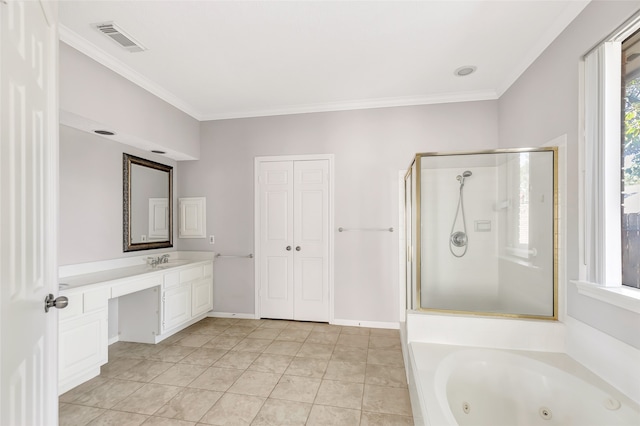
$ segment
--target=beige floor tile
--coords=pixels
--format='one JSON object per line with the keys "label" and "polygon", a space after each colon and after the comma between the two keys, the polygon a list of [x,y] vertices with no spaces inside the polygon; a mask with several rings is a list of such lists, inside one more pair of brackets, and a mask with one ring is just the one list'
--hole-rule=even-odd
{"label": "beige floor tile", "polygon": [[109,379],[105,377],[98,376],[94,378],[77,386],[74,388],[59,396],[59,402],[63,403],[66,402],[72,402],[76,399],[81,395],[109,381]]}
{"label": "beige floor tile", "polygon": [[339,334],[341,332],[342,328],[341,326],[328,324],[326,323],[318,323],[313,325],[313,331],[317,331],[329,333],[335,333]]}
{"label": "beige floor tile", "polygon": [[368,349],[363,347],[341,346],[337,345],[332,353],[331,360],[339,361],[354,362],[367,362]]}
{"label": "beige floor tile", "polygon": [[338,339],[339,334],[335,333],[318,331],[319,330],[314,330],[310,332],[310,333],[305,342],[310,343],[322,344],[329,345],[335,345]]}
{"label": "beige floor tile", "polygon": [[292,356],[297,354],[303,344],[299,342],[281,341],[276,340],[267,347],[264,351],[264,353],[286,355]]}
{"label": "beige floor tile", "polygon": [[241,369],[243,370],[249,367],[254,360],[260,355],[260,353],[246,352],[229,352],[216,361],[213,365],[217,367],[228,368]]}
{"label": "beige floor tile", "polygon": [[261,320],[261,324],[260,327],[267,328],[272,328],[283,329],[287,328],[290,322],[291,321],[275,320]]}
{"label": "beige floor tile", "polygon": [[316,404],[327,405],[345,408],[360,409],[362,404],[363,388],[363,384],[328,380],[322,380],[315,402]]}
{"label": "beige floor tile", "polygon": [[281,331],[281,333],[277,336],[276,340],[285,341],[300,342],[300,343],[304,342],[311,332],[310,330],[286,328]]}
{"label": "beige floor tile", "polygon": [[161,351],[149,357],[150,360],[175,363],[180,361],[190,354],[194,352],[196,349],[192,347],[178,346],[173,346],[168,346]]}
{"label": "beige floor tile", "polygon": [[106,382],[84,393],[77,398],[74,403],[102,408],[111,408],[143,386],[143,383],[115,379],[111,379]]}
{"label": "beige floor tile", "polygon": [[357,347],[366,348],[369,346],[369,336],[363,335],[355,335],[341,334],[336,344],[340,346]]}
{"label": "beige floor tile", "polygon": [[334,345],[327,345],[311,343],[307,343],[305,342],[295,356],[301,357],[321,359],[330,359],[334,349]]}
{"label": "beige floor tile", "polygon": [[246,337],[254,331],[255,329],[251,327],[246,327],[234,325],[232,325],[222,332],[222,335],[234,336],[239,337]]}
{"label": "beige floor tile", "polygon": [[204,344],[203,347],[209,347],[229,350],[231,349],[245,338],[242,336],[237,336],[221,335],[219,336],[213,337],[210,341]]}
{"label": "beige floor tile", "polygon": [[142,414],[152,414],[176,395],[182,389],[174,386],[155,384],[146,384],[124,400],[112,407],[117,410],[137,413]]}
{"label": "beige floor tile", "polygon": [[255,396],[268,397],[278,382],[281,376],[280,374],[259,372],[246,370],[227,391],[232,393]]}
{"label": "beige floor tile", "polygon": [[365,385],[362,409],[365,411],[406,416],[412,415],[409,393],[407,388],[386,387],[373,385]]}
{"label": "beige floor tile", "polygon": [[153,414],[156,416],[192,421],[199,421],[224,394],[221,392],[204,390],[200,389],[185,388],[178,394]]}
{"label": "beige floor tile", "polygon": [[229,425],[239,426],[240,425],[249,425],[263,405],[265,398],[243,395],[225,393],[203,417],[200,421],[202,423],[222,426]]}
{"label": "beige floor tile", "polygon": [[170,368],[152,381],[154,383],[184,387],[190,383],[204,372],[208,368],[205,366],[186,364],[175,364]]}
{"label": "beige floor tile", "polygon": [[296,376],[282,376],[282,377],[269,396],[271,398],[302,402],[313,403],[321,382],[321,380],[316,378],[311,378]]}
{"label": "beige floor tile", "polygon": [[94,426],[136,426],[141,425],[149,417],[146,415],[110,410],[108,410],[92,421],[87,425]]}
{"label": "beige floor tile", "polygon": [[376,336],[375,335],[370,337],[369,342],[369,348],[374,349],[401,349],[401,342],[399,336],[394,337]]}
{"label": "beige floor tile", "polygon": [[271,339],[263,339],[247,337],[232,348],[232,351],[253,352],[257,353],[261,353],[274,341]]}
{"label": "beige floor tile", "polygon": [[105,410],[100,408],[64,403],[59,405],[59,426],[82,426],[86,425],[91,421],[101,415]]}
{"label": "beige floor tile", "polygon": [[314,323],[304,322],[303,322],[289,321],[286,328],[289,329],[312,331],[314,327]]}
{"label": "beige floor tile", "polygon": [[282,374],[287,369],[293,358],[293,356],[274,354],[261,354],[248,368],[248,370]]}
{"label": "beige floor tile", "polygon": [[312,406],[310,414],[306,424],[308,426],[359,426],[360,422],[361,412],[360,410],[349,409],[329,406],[317,405],[318,404]]}
{"label": "beige floor tile", "polygon": [[330,360],[323,378],[327,380],[336,380],[359,383],[364,383],[365,375],[366,363],[359,363],[340,361]]}
{"label": "beige floor tile", "polygon": [[280,333],[282,329],[272,328],[266,328],[262,327],[252,332],[246,337],[257,339],[267,339],[272,340],[276,338]]}
{"label": "beige floor tile", "polygon": [[371,328],[363,327],[347,326],[343,326],[341,332],[342,335],[364,335],[369,336]]}
{"label": "beige floor tile", "polygon": [[371,329],[371,331],[370,335],[373,336],[394,337],[399,337],[400,335],[399,330],[395,329],[389,329],[373,328],[375,329]]}
{"label": "beige floor tile", "polygon": [[288,375],[292,375],[315,378],[322,378],[326,370],[328,364],[328,360],[309,358],[294,357],[285,372]]}
{"label": "beige floor tile", "polygon": [[407,387],[406,372],[404,367],[396,367],[385,365],[367,364],[366,371],[365,383],[374,385],[396,387]]}
{"label": "beige floor tile", "polygon": [[186,333],[185,331],[181,331],[170,336],[159,342],[159,345],[167,346],[168,345],[172,345],[176,343],[178,341],[190,334],[191,333]]}
{"label": "beige floor tile", "polygon": [[135,358],[148,359],[159,352],[165,348],[158,345],[151,344],[137,343],[133,343],[134,346],[127,352],[128,357]]}
{"label": "beige floor tile", "polygon": [[394,415],[378,413],[374,413],[363,411],[360,426],[413,426],[414,422],[412,417]]}
{"label": "beige floor tile", "polygon": [[214,338],[211,336],[199,334],[191,334],[181,339],[174,344],[176,345],[190,347],[201,347],[208,342]]}
{"label": "beige floor tile", "polygon": [[137,343],[129,342],[118,342],[111,344],[108,348],[108,355],[109,359],[116,357],[130,357],[130,352],[136,347]]}
{"label": "beige floor tile", "polygon": [[254,426],[279,426],[288,425],[286,426],[304,425],[311,410],[311,404],[291,401],[271,399],[267,399],[255,418],[251,425]]}
{"label": "beige floor tile", "polygon": [[140,359],[124,358],[118,358],[114,357],[109,359],[109,362],[101,367],[100,374],[102,377],[109,378],[113,378],[131,369],[133,369],[138,365],[146,361]]}
{"label": "beige floor tile", "polygon": [[145,361],[124,372],[115,377],[119,379],[143,382],[149,382],[172,367],[175,364],[166,362],[152,361]]}
{"label": "beige floor tile", "polygon": [[399,367],[404,367],[404,363],[402,354],[401,350],[387,349],[369,349],[368,351],[367,364],[374,364],[387,365]]}
{"label": "beige floor tile", "polygon": [[205,347],[201,347],[196,349],[190,354],[181,360],[179,363],[188,364],[201,365],[206,366],[210,366],[228,352],[226,349],[212,348]]}
{"label": "beige floor tile", "polygon": [[195,426],[196,424],[195,422],[191,422],[182,420],[165,418],[161,417],[149,417],[143,424],[143,426]]}
{"label": "beige floor tile", "polygon": [[196,388],[223,392],[230,388],[242,374],[244,370],[210,367],[187,386],[191,388]]}

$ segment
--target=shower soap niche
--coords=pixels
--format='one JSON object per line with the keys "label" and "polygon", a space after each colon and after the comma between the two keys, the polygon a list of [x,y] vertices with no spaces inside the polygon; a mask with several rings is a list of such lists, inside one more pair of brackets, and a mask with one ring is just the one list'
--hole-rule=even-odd
{"label": "shower soap niche", "polygon": [[490,220],[477,220],[475,221],[474,222],[474,230],[477,232],[490,232],[492,228]]}

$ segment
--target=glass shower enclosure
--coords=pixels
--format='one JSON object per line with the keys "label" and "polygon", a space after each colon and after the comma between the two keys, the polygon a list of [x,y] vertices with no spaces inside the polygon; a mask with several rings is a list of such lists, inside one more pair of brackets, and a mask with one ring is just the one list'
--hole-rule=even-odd
{"label": "glass shower enclosure", "polygon": [[405,177],[405,197],[407,306],[413,310],[557,320],[557,147],[514,149],[458,153],[417,153]]}

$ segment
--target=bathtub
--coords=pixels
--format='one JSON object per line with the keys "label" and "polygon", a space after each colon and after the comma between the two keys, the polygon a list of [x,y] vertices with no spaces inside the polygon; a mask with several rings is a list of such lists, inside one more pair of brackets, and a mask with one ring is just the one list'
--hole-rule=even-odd
{"label": "bathtub", "polygon": [[566,355],[553,353],[488,349],[415,342],[409,343],[409,384],[416,425],[441,426],[449,425],[472,426],[517,426],[587,426],[640,425],[640,407],[635,403]]}

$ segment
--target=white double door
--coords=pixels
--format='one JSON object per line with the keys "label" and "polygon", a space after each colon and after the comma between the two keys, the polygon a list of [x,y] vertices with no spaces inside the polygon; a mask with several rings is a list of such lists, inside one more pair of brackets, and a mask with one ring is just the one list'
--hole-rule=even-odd
{"label": "white double door", "polygon": [[258,267],[259,314],[263,318],[270,318],[328,322],[330,302],[329,273],[330,269],[329,242],[330,208],[329,159],[315,160],[287,161],[266,161],[258,163],[258,195],[257,199],[259,220],[257,234],[259,244]]}

